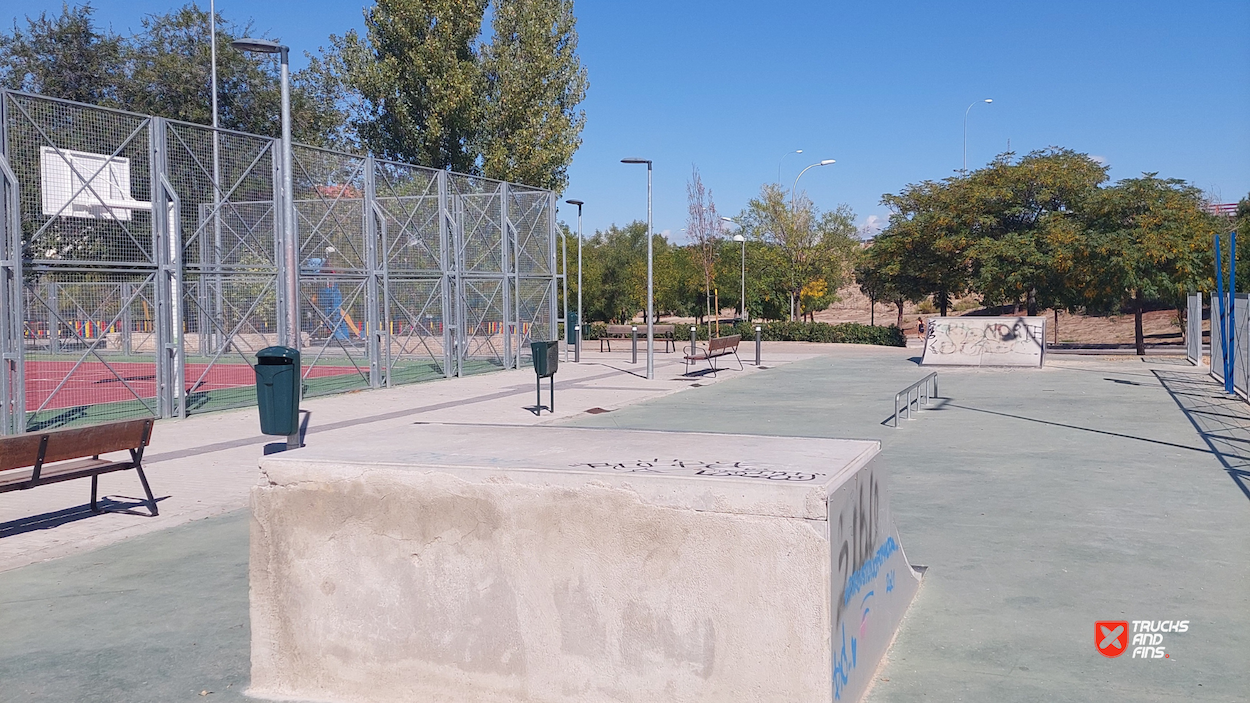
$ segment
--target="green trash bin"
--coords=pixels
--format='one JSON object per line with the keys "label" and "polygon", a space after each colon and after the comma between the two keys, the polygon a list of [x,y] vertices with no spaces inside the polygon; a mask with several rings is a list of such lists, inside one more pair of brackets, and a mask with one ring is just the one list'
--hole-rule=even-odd
{"label": "green trash bin", "polygon": [[255,366],[257,396],[262,433],[267,435],[292,436],[299,431],[299,387],[301,376],[300,352],[294,348],[272,345],[257,352],[257,362]]}
{"label": "green trash bin", "polygon": [[540,414],[543,407],[541,403],[541,378],[551,378],[551,402],[548,410],[554,413],[554,376],[558,369],[559,357],[559,340],[553,341],[531,341],[531,347],[533,364],[536,375],[537,391],[537,397],[536,414]]}

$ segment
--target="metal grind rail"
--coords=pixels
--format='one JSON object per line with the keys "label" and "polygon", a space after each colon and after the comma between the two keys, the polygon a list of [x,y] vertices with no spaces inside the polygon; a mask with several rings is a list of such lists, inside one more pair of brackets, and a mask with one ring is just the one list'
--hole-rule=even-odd
{"label": "metal grind rail", "polygon": [[933,397],[937,395],[937,372],[932,372],[921,379],[915,382],[896,394],[894,404],[893,427],[899,427],[900,402],[906,399],[903,410],[906,414],[906,419],[912,419],[912,412],[913,402],[918,410],[921,406],[928,406]]}

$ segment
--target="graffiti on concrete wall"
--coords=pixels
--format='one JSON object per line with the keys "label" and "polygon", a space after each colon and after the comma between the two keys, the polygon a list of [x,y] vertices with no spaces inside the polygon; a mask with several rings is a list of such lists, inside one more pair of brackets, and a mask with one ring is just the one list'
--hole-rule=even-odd
{"label": "graffiti on concrete wall", "polygon": [[682,459],[661,459],[660,458],[611,462],[586,462],[570,464],[570,468],[575,468],[626,473],[637,473],[705,477],[758,479],[776,481],[816,482],[824,480],[828,475],[822,472],[797,471],[754,465],[747,462],[709,461]]}
{"label": "graffiti on concrete wall", "polygon": [[923,365],[1024,366],[1040,367],[1044,361],[1046,317],[938,317],[927,320]]}
{"label": "graffiti on concrete wall", "polygon": [[890,514],[884,472],[870,466],[830,497],[829,512],[833,575],[831,598],[832,634],[832,683],[834,700],[857,700],[865,689],[918,585],[918,579],[903,554]]}

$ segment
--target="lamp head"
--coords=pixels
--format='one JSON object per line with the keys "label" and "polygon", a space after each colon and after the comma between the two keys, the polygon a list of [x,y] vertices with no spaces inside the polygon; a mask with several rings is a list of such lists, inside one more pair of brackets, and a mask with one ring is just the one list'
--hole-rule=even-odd
{"label": "lamp head", "polygon": [[742,234],[738,234],[733,237],[733,241],[738,242],[746,242],[745,238]]}
{"label": "lamp head", "polygon": [[822,160],[819,164],[820,166],[824,166],[829,165],[836,163],[836,160],[832,159],[825,159],[827,160]]}
{"label": "lamp head", "polygon": [[988,104],[993,102],[993,100],[991,99],[985,99],[984,102]]}
{"label": "lamp head", "polygon": [[231,46],[237,50],[269,54],[274,54],[281,53],[288,50],[288,47],[272,40],[257,38],[243,38],[231,42]]}
{"label": "lamp head", "polygon": [[621,160],[621,163],[630,164],[644,164],[651,165],[651,160],[638,157],[630,157]]}
{"label": "lamp head", "polygon": [[566,203],[579,207],[579,210],[584,204],[584,202],[579,200],[574,199],[566,200]]}
{"label": "lamp head", "polygon": [[731,218],[726,216],[721,216],[721,220],[728,222],[733,222],[735,221]]}
{"label": "lamp head", "polygon": [[799,149],[794,152],[794,153],[798,154],[802,154],[803,153],[803,149]]}

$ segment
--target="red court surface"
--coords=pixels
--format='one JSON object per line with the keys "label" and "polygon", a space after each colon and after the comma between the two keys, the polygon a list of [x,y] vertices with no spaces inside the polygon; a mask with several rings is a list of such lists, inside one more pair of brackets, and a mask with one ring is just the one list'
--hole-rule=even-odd
{"label": "red court surface", "polygon": [[[26,408],[29,412],[156,398],[156,362],[114,362],[87,361],[76,367],[74,361],[25,361],[26,389]],[[188,363],[185,368],[185,381],[188,393],[193,393],[253,386],[256,379],[252,367],[244,364],[220,364]],[[349,366],[317,366],[303,370],[304,378],[321,378],[359,373],[355,367]]]}

